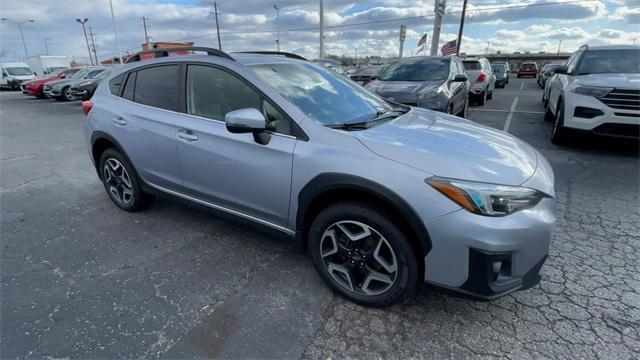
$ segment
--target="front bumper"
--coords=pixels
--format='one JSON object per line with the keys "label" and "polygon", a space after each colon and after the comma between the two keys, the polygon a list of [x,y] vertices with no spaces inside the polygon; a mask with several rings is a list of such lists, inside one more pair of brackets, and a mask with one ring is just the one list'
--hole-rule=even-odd
{"label": "front bumper", "polygon": [[62,96],[61,91],[60,89],[50,87],[45,85],[42,91],[45,96],[54,98]]}
{"label": "front bumper", "polygon": [[572,93],[564,97],[565,101],[564,124],[565,127],[579,130],[589,131],[599,135],[626,138],[638,138],[640,127],[640,110],[635,109],[630,107],[626,108],[613,108],[608,106],[600,100],[594,97],[575,94]]}
{"label": "front bumper", "polygon": [[21,88],[21,84],[26,80],[17,80],[13,79],[7,81],[7,88],[11,89],[12,90],[17,90]]}
{"label": "front bumper", "polygon": [[547,197],[534,207],[503,217],[491,217],[481,216],[462,210],[425,222],[432,242],[432,249],[425,258],[425,282],[476,298],[488,300],[498,298],[514,291],[527,289],[539,282],[539,271],[547,256],[553,236],[553,229],[555,222],[555,199]]}
{"label": "front bumper", "polygon": [[85,89],[74,88],[72,87],[69,92],[73,98],[77,100],[80,99],[84,99],[88,97],[89,93],[89,91]]}

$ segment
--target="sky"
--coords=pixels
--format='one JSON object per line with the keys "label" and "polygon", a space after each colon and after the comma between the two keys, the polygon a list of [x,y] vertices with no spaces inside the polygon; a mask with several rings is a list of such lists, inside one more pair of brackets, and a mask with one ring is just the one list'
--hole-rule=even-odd
{"label": "sky", "polygon": [[[556,52],[561,44],[561,52],[574,52],[581,44],[640,44],[640,0],[468,0],[461,51],[468,54],[491,52]],[[404,50],[405,56],[413,54],[419,38],[426,33],[432,41],[434,0],[391,0],[369,1],[324,0],[325,26],[325,53],[340,56],[382,56],[397,56],[399,49],[399,29],[402,24],[408,27]],[[21,25],[29,55],[44,53],[46,41],[50,55],[66,55],[83,62],[88,62],[88,53],[81,25],[74,19],[86,18],[94,33],[97,53],[100,61],[118,55],[118,49],[111,19],[108,0],[21,0],[2,0],[0,4],[1,16],[18,21],[35,20]],[[280,50],[294,52],[310,58],[318,58],[319,42],[319,0],[217,0],[223,51],[276,50],[276,4],[280,9]],[[193,41],[196,45],[218,47],[212,2],[199,0],[112,0],[122,52],[136,52],[145,40],[141,17],[148,17],[148,34],[153,41]],[[25,54],[17,24],[3,20],[0,24],[0,60],[20,60]],[[463,0],[448,0],[439,45],[457,37]]]}

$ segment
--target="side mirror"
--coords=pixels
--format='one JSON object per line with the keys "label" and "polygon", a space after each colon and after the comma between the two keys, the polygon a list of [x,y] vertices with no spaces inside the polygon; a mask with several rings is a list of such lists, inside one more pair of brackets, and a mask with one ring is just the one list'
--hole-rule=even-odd
{"label": "side mirror", "polygon": [[464,82],[468,81],[468,78],[466,74],[459,74],[455,75],[452,81],[453,82]]}
{"label": "side mirror", "polygon": [[3,72],[2,75],[3,79],[4,78],[8,76],[7,73]]}
{"label": "side mirror", "polygon": [[60,77],[60,79],[65,79],[66,77],[66,75],[65,74],[61,74]]}
{"label": "side mirror", "polygon": [[264,145],[268,144],[270,140],[270,136],[268,132],[266,132],[266,121],[264,115],[258,110],[254,108],[245,108],[229,112],[225,116],[225,122],[227,130],[232,133],[253,133],[254,139],[257,143]]}
{"label": "side mirror", "polygon": [[564,65],[563,65],[555,68],[554,73],[557,74],[567,74],[568,72],[568,67]]}

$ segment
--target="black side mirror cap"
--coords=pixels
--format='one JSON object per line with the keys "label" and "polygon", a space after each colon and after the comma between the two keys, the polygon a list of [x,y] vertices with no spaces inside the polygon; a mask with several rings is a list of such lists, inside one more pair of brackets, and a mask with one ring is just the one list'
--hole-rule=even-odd
{"label": "black side mirror cap", "polygon": [[455,82],[464,82],[468,81],[468,78],[466,74],[459,74],[455,75],[452,81]]}

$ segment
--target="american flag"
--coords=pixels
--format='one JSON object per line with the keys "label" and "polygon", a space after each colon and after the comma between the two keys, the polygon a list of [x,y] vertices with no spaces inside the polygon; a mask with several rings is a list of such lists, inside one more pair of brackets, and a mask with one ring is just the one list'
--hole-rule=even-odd
{"label": "american flag", "polygon": [[421,47],[420,46],[425,44],[427,40],[427,34],[424,34],[420,39],[417,45],[417,47]]}
{"label": "american flag", "polygon": [[446,43],[442,46],[441,51],[444,56],[454,55],[457,51],[457,39],[455,39],[451,41]]}

